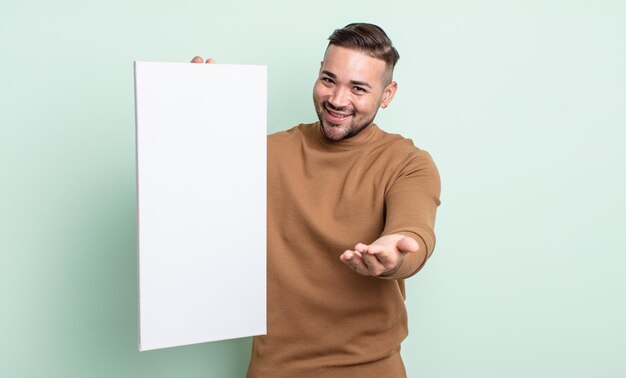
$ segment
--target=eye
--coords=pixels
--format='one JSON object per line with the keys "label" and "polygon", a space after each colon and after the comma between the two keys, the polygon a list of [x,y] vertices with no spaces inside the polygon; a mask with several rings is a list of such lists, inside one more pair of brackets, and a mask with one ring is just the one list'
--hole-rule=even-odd
{"label": "eye", "polygon": [[367,92],[365,88],[359,86],[355,86],[354,88],[353,86],[353,91],[356,93],[365,93]]}
{"label": "eye", "polygon": [[331,78],[327,77],[321,77],[321,79],[320,80],[325,83],[325,84],[330,85],[334,84],[334,82]]}

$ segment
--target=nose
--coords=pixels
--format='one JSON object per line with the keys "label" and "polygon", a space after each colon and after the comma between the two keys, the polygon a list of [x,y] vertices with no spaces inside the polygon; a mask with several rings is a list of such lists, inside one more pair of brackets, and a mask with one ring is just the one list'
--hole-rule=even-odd
{"label": "nose", "polygon": [[335,87],[329,99],[328,98],[328,103],[337,110],[341,110],[343,108],[347,107],[349,103],[349,95],[348,91],[340,87]]}

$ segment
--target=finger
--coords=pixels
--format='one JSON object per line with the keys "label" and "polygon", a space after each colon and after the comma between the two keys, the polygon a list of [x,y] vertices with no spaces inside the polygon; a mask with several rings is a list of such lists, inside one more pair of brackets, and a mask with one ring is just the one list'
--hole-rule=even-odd
{"label": "finger", "polygon": [[351,250],[347,250],[340,256],[340,260],[346,264],[349,265],[355,258],[359,258],[360,260],[360,253],[357,257],[357,252]]}
{"label": "finger", "polygon": [[374,255],[378,260],[384,267],[386,272],[391,271],[397,269],[402,262],[404,258],[404,254],[399,252],[395,251],[393,253],[387,254]]}
{"label": "finger", "polygon": [[368,247],[369,246],[363,243],[359,243],[355,245],[354,250],[359,252],[363,253],[367,252]]}
{"label": "finger", "polygon": [[204,59],[200,56],[195,56],[191,61],[191,63],[203,63],[204,61]]}
{"label": "finger", "polygon": [[381,274],[387,270],[387,268],[380,262],[376,256],[369,254],[364,254],[363,256],[363,260],[365,264],[367,267],[369,274],[373,276],[377,276]]}
{"label": "finger", "polygon": [[385,248],[384,246],[373,244],[368,247],[367,252],[368,254],[375,255],[378,257],[384,258],[388,256],[389,256],[390,252],[389,248]]}
{"label": "finger", "polygon": [[397,248],[400,252],[405,253],[417,253],[420,249],[419,245],[417,241],[410,237],[405,237],[400,240],[399,240],[397,244]]}
{"label": "finger", "polygon": [[403,254],[399,251],[395,249],[386,248],[382,246],[378,245],[372,245],[368,250],[367,254],[377,259],[380,264],[384,267],[385,271],[395,268],[401,262],[403,258]]}
{"label": "finger", "polygon": [[215,64],[215,60],[212,58],[208,58],[205,63],[208,64]]}
{"label": "finger", "polygon": [[340,256],[341,261],[345,262],[351,259],[354,254],[354,252],[350,250],[345,250]]}
{"label": "finger", "polygon": [[341,261],[350,268],[354,270],[358,273],[365,275],[368,275],[368,269],[359,254],[355,251],[347,250],[340,257]]}

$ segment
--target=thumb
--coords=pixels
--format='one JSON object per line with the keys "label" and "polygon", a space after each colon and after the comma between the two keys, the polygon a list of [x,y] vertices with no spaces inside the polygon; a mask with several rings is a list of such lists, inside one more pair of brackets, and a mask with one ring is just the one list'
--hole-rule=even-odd
{"label": "thumb", "polygon": [[416,253],[418,252],[420,248],[418,242],[414,239],[410,237],[404,237],[398,241],[396,248],[402,253]]}

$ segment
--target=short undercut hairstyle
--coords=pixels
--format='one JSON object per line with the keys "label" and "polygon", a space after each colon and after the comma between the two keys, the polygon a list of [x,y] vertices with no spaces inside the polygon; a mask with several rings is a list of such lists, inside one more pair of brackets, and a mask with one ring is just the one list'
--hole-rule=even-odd
{"label": "short undercut hairstyle", "polygon": [[351,23],[340,29],[335,30],[328,39],[329,45],[333,45],[358,50],[372,57],[385,61],[386,65],[386,70],[387,82],[391,82],[394,68],[399,58],[399,52],[393,47],[392,42],[383,29],[376,25],[367,23]]}

